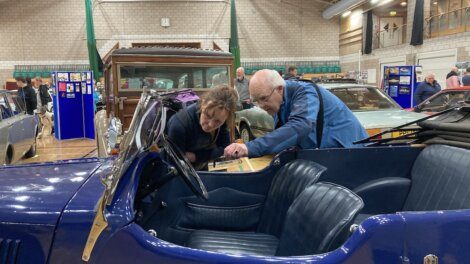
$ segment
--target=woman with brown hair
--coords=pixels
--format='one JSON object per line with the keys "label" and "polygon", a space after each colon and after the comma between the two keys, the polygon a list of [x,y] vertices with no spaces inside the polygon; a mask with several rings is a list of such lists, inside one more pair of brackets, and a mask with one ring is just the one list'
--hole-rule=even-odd
{"label": "woman with brown hair", "polygon": [[171,118],[168,123],[167,130],[168,136],[171,141],[175,143],[193,165],[196,170],[207,170],[208,161],[223,155],[224,148],[230,144],[230,138],[227,123],[228,120],[232,120],[235,111],[238,98],[234,89],[223,84],[212,89],[202,97],[201,101],[186,108],[181,110],[173,116]]}

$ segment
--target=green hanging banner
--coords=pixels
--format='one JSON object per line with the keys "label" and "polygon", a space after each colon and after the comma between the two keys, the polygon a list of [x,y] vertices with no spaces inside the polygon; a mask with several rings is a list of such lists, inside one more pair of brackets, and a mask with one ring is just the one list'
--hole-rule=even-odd
{"label": "green hanging banner", "polygon": [[240,50],[238,38],[237,20],[236,15],[235,0],[231,0],[231,35],[229,43],[229,50],[232,54],[234,57],[234,71],[239,67],[241,66],[240,57]]}
{"label": "green hanging banner", "polygon": [[96,81],[102,74],[100,71],[99,65],[102,65],[102,62],[96,47],[96,42],[94,30],[93,17],[92,0],[85,0],[86,21],[87,39],[87,44],[89,60],[90,67],[94,74],[93,74]]}

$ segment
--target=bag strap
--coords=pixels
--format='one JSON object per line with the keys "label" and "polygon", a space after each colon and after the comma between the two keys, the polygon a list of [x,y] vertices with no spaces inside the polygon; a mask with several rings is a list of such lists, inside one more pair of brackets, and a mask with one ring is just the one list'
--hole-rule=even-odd
{"label": "bag strap", "polygon": [[312,82],[312,84],[314,87],[318,95],[319,101],[319,109],[317,117],[316,128],[316,134],[317,144],[317,148],[320,148],[322,140],[323,130],[324,124],[324,107],[322,95],[318,86],[318,85]]}

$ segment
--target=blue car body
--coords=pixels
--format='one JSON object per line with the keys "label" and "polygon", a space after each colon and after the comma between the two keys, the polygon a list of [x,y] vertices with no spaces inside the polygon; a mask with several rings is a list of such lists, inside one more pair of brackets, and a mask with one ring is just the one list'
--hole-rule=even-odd
{"label": "blue car body", "polygon": [[[198,200],[180,177],[175,177],[160,186],[156,192],[140,197],[141,190],[166,171],[167,162],[160,151],[150,149],[145,137],[135,140],[140,135],[146,135],[146,114],[141,114],[144,118],[142,122],[137,119],[142,111],[138,108],[135,115],[137,129],[129,131],[137,134],[131,142],[129,149],[116,158],[98,159],[85,159],[16,166],[6,166],[0,169],[0,257],[7,263],[126,263],[421,263],[427,255],[437,256],[445,263],[466,263],[470,257],[470,253],[464,249],[470,241],[470,209],[409,212],[400,211],[404,201],[391,189],[381,189],[380,203],[368,203],[367,196],[363,197],[368,211],[372,216],[361,222],[342,246],[332,251],[314,255],[284,257],[218,253],[186,247],[183,242],[185,234],[193,229],[208,229],[212,225],[230,231],[230,224],[209,219],[207,223],[188,223],[184,200],[199,204],[212,203],[225,203],[230,199],[240,202],[240,193],[250,194],[242,197],[266,197],[273,177],[284,164],[296,159],[312,160],[328,168],[322,180],[335,183],[353,190],[370,182],[392,178],[411,179],[416,161],[427,148],[411,146],[288,151],[279,154],[268,167],[258,172],[242,173],[199,172],[209,194],[209,201]],[[468,164],[463,164],[458,172],[469,178]],[[462,161],[467,159],[470,151],[455,148],[462,156]],[[101,212],[105,219],[105,225],[96,226]],[[447,146],[431,146],[428,152],[438,151]],[[150,195],[154,201],[149,207],[145,207]],[[177,226],[169,225],[170,219],[176,219]],[[245,224],[244,218],[240,217],[237,224]],[[148,103],[146,107],[155,107],[159,105]],[[214,215],[215,219],[220,219],[221,215]],[[143,221],[146,217],[153,220]]]}

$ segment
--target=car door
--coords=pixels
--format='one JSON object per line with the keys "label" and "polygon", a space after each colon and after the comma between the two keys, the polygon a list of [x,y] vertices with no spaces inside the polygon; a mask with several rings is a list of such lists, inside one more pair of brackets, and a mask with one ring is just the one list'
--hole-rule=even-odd
{"label": "car door", "polygon": [[2,99],[1,99],[3,95],[0,94],[0,164],[1,164],[5,163],[6,159],[7,148],[8,128],[9,127],[8,120],[6,120],[6,116],[7,114],[2,103]]}
{"label": "car door", "polygon": [[19,128],[19,124],[16,117],[14,112],[10,107],[4,94],[0,94],[0,107],[2,110],[1,138],[0,146],[5,155],[2,160],[2,163],[6,161],[6,163],[12,162],[17,160],[21,156],[22,146],[21,137],[19,133],[15,133]]}
{"label": "car door", "polygon": [[430,98],[430,100],[423,103],[419,110],[423,111],[424,112],[439,112],[450,108],[455,106],[456,105],[460,102],[464,100],[465,91],[451,91],[447,92],[444,92],[432,98]]}
{"label": "car door", "polygon": [[9,138],[14,149],[14,152],[12,162],[19,160],[31,147],[34,142],[35,138],[35,132],[36,127],[35,116],[25,114],[20,107],[15,97],[11,94],[8,93],[4,95],[11,113],[11,125],[9,129]]}

